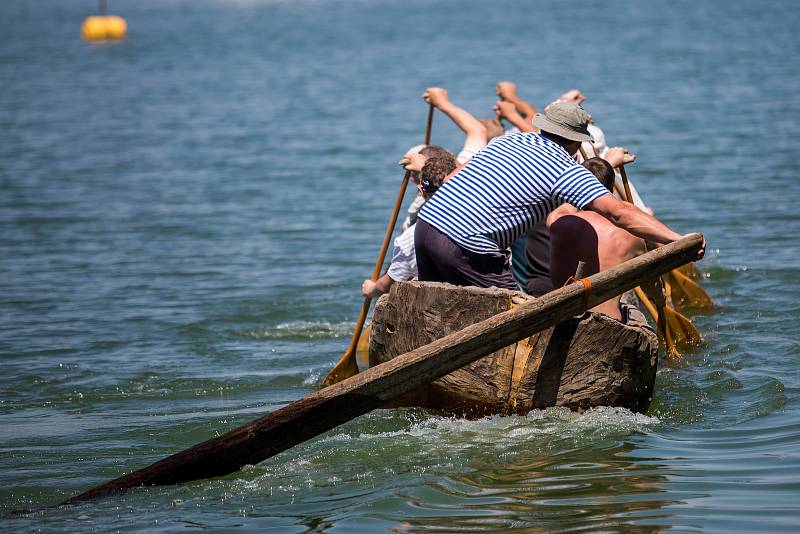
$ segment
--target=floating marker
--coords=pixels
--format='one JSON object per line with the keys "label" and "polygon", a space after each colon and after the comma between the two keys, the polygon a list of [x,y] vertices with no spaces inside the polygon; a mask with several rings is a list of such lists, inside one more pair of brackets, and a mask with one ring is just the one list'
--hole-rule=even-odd
{"label": "floating marker", "polygon": [[119,40],[124,38],[127,34],[127,24],[125,20],[118,16],[111,16],[107,15],[106,0],[99,0],[99,15],[88,17],[84,22],[81,29],[81,37],[87,41],[98,41]]}

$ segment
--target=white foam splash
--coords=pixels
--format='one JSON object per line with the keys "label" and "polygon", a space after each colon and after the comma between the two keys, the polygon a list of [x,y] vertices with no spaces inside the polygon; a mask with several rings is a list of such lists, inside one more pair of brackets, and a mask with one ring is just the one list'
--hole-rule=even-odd
{"label": "white foam splash", "polygon": [[241,335],[258,339],[289,339],[293,338],[306,339],[318,339],[337,338],[351,335],[355,324],[351,322],[306,321],[290,321],[292,322],[281,323],[271,327],[257,330],[244,330],[237,332]]}

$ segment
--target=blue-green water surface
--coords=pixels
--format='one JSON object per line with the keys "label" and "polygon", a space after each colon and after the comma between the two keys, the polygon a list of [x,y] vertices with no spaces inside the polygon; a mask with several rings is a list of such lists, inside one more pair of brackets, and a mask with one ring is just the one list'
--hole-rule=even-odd
{"label": "blue-green water surface", "polygon": [[[662,220],[682,232],[704,231],[709,243],[703,284],[720,305],[715,312],[691,315],[708,342],[684,367],[659,369],[655,399],[646,415],[602,407],[580,415],[559,409],[469,421],[412,410],[378,410],[260,464],[226,477],[170,487],[146,488],[81,505],[0,519],[0,530],[132,530],[241,529],[282,532],[659,532],[789,532],[800,528],[800,282],[797,148],[800,142],[800,13],[793,2],[555,2],[243,0],[112,1],[109,11],[127,18],[130,36],[118,44],[87,44],[79,39],[80,24],[96,7],[94,1],[3,0],[0,14],[0,513],[48,505],[213,436],[315,391],[319,380],[345,349],[360,308],[359,282],[370,275],[401,175],[397,161],[406,148],[422,141],[426,111],[420,96],[426,85],[444,85],[456,103],[479,116],[491,114],[495,82],[510,78],[539,109],[572,86],[580,88],[610,144],[627,146],[640,157],[629,173]],[[433,141],[455,150],[463,138],[441,113],[435,117]]]}

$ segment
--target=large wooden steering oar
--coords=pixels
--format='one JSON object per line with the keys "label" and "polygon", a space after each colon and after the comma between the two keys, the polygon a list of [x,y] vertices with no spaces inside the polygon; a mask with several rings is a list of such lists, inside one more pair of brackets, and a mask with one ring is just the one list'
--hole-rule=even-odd
{"label": "large wooden steering oar", "polygon": [[[667,306],[663,294],[663,285],[660,277],[658,277],[658,288],[654,293],[656,307],[655,311],[641,287],[635,288],[636,294],[656,322],[664,340],[668,358],[675,363],[684,361],[676,346],[678,344],[691,346],[702,342],[702,338],[699,332],[689,319]],[[624,195],[627,201],[632,204],[632,196],[624,165],[618,167],[622,178],[624,189]],[[654,248],[651,243],[645,242],[648,252]]]}
{"label": "large wooden steering oar", "polygon": [[[330,386],[359,373],[356,359],[356,354],[363,327],[371,305],[371,297],[365,297],[359,317],[349,346],[341,358],[325,377],[321,383],[325,386]],[[410,171],[405,171],[394,207],[378,257],[376,262],[371,280],[376,283],[380,275],[402,203],[409,179]],[[425,146],[430,144],[434,106],[430,104],[425,135]]]}

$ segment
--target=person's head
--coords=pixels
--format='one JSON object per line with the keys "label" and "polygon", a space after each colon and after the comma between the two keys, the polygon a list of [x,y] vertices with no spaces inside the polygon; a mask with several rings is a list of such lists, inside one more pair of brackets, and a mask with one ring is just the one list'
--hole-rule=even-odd
{"label": "person's head", "polygon": [[605,187],[612,193],[615,179],[615,173],[611,164],[602,158],[596,157],[588,159],[581,164],[594,175],[598,180]]}
{"label": "person's head", "polygon": [[425,163],[420,174],[419,190],[426,198],[432,196],[444,182],[445,177],[449,175],[456,168],[457,163],[454,157],[450,154],[442,156],[436,156],[428,158]]}
{"label": "person's head", "polygon": [[449,156],[455,159],[455,155],[450,151],[440,146],[434,145],[427,145],[422,148],[419,152],[421,154],[427,159],[433,157],[445,157]]}
{"label": "person's head", "polygon": [[488,141],[498,137],[504,135],[505,131],[502,125],[499,120],[495,117],[491,118],[484,118],[478,119],[481,124],[485,127],[487,134]]}
{"label": "person's head", "polygon": [[575,155],[583,141],[592,141],[592,135],[588,132],[589,116],[587,112],[577,104],[556,102],[545,108],[544,114],[537,114],[533,120],[533,125],[539,128],[547,138],[563,147],[571,155]]}
{"label": "person's head", "polygon": [[400,163],[410,170],[410,178],[413,183],[419,183],[419,178],[420,170],[428,158],[433,157],[450,157],[455,159],[455,155],[450,151],[440,146],[434,145],[425,145],[421,144],[413,147],[408,150]]}

